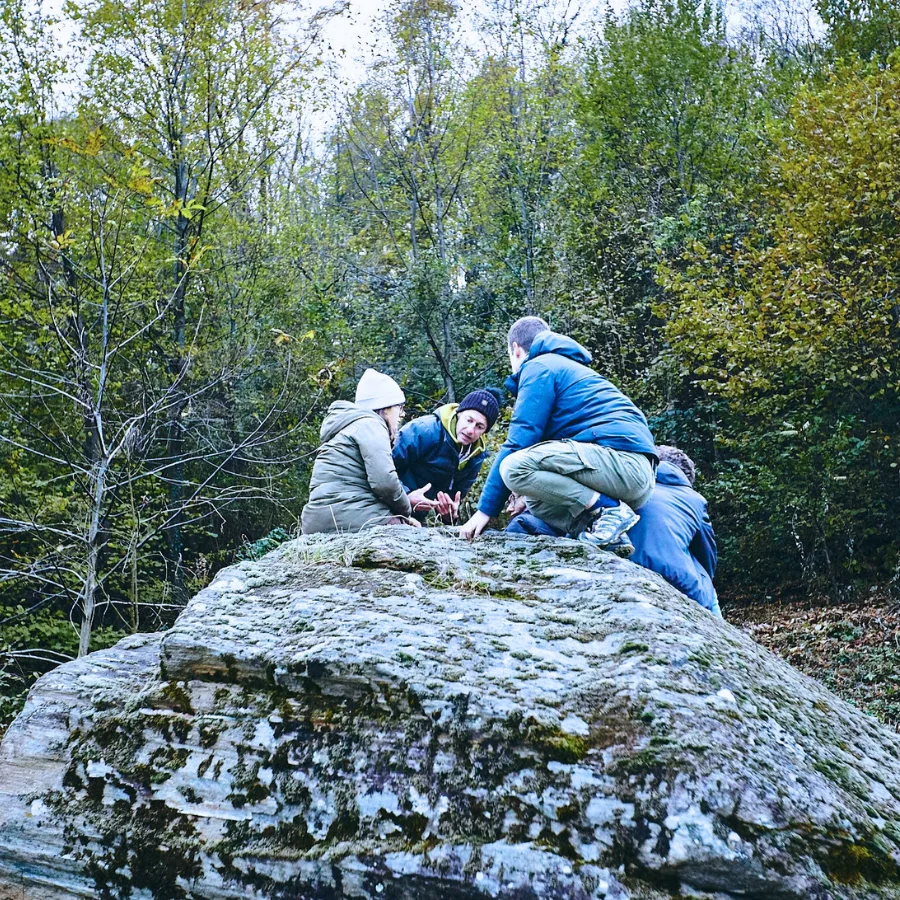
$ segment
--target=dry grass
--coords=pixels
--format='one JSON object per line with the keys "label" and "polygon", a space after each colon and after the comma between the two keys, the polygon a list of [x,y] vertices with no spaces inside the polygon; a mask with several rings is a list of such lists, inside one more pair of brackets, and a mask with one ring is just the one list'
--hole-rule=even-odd
{"label": "dry grass", "polygon": [[887,600],[874,599],[866,603],[845,604],[772,602],[728,607],[723,611],[727,620],[745,631],[761,644],[779,655],[804,673],[820,680],[844,699],[860,707],[894,728],[900,730],[900,606]]}

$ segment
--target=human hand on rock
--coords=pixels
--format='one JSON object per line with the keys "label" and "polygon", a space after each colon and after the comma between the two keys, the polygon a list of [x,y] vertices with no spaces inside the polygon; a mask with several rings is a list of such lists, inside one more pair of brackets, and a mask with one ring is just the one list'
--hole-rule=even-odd
{"label": "human hand on rock", "polygon": [[480,535],[489,522],[491,517],[477,510],[470,519],[460,529],[459,533],[460,537],[470,540]]}

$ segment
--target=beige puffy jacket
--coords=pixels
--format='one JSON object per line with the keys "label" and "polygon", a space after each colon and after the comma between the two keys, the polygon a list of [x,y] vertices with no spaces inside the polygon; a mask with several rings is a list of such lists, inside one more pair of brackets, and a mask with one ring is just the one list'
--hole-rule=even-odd
{"label": "beige puffy jacket", "polygon": [[375,412],[345,401],[337,401],[330,406],[320,431],[321,445],[312,471],[309,500],[303,511],[301,521],[303,533],[332,532],[355,532],[371,526],[383,524],[393,516],[410,516],[411,510],[406,491],[398,477],[392,457],[389,430],[386,422]]}

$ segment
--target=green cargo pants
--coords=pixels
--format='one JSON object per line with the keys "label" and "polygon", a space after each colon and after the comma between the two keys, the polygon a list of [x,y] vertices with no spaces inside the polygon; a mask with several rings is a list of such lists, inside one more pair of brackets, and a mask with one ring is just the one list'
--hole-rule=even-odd
{"label": "green cargo pants", "polygon": [[599,445],[566,440],[543,442],[509,455],[501,462],[500,473],[509,490],[526,498],[529,509],[534,515],[556,528],[568,532],[576,519],[584,510],[596,492],[607,494],[636,508],[647,502],[652,494],[655,475],[650,459],[643,454],[616,450]]}

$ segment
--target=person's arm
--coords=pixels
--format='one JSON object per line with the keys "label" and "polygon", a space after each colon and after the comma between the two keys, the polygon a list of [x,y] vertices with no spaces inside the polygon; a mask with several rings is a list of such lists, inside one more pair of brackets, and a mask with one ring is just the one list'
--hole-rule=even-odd
{"label": "person's arm", "polygon": [[494,461],[478,505],[478,511],[489,518],[499,514],[508,499],[509,491],[500,474],[500,465],[507,456],[514,452],[534,445],[543,440],[555,402],[555,383],[553,374],[538,358],[525,364],[521,373],[517,401],[514,408],[507,438]]}
{"label": "person's arm", "polygon": [[360,420],[360,427],[355,439],[360,449],[370,487],[375,497],[391,509],[395,514],[408,517],[411,513],[410,502],[406,491],[397,474],[391,452],[390,441],[386,427],[373,419]]}
{"label": "person's arm", "polygon": [[714,533],[706,506],[704,506],[703,518],[699,529],[693,538],[689,548],[690,552],[697,560],[710,577],[714,578],[717,562],[717,548]]}

